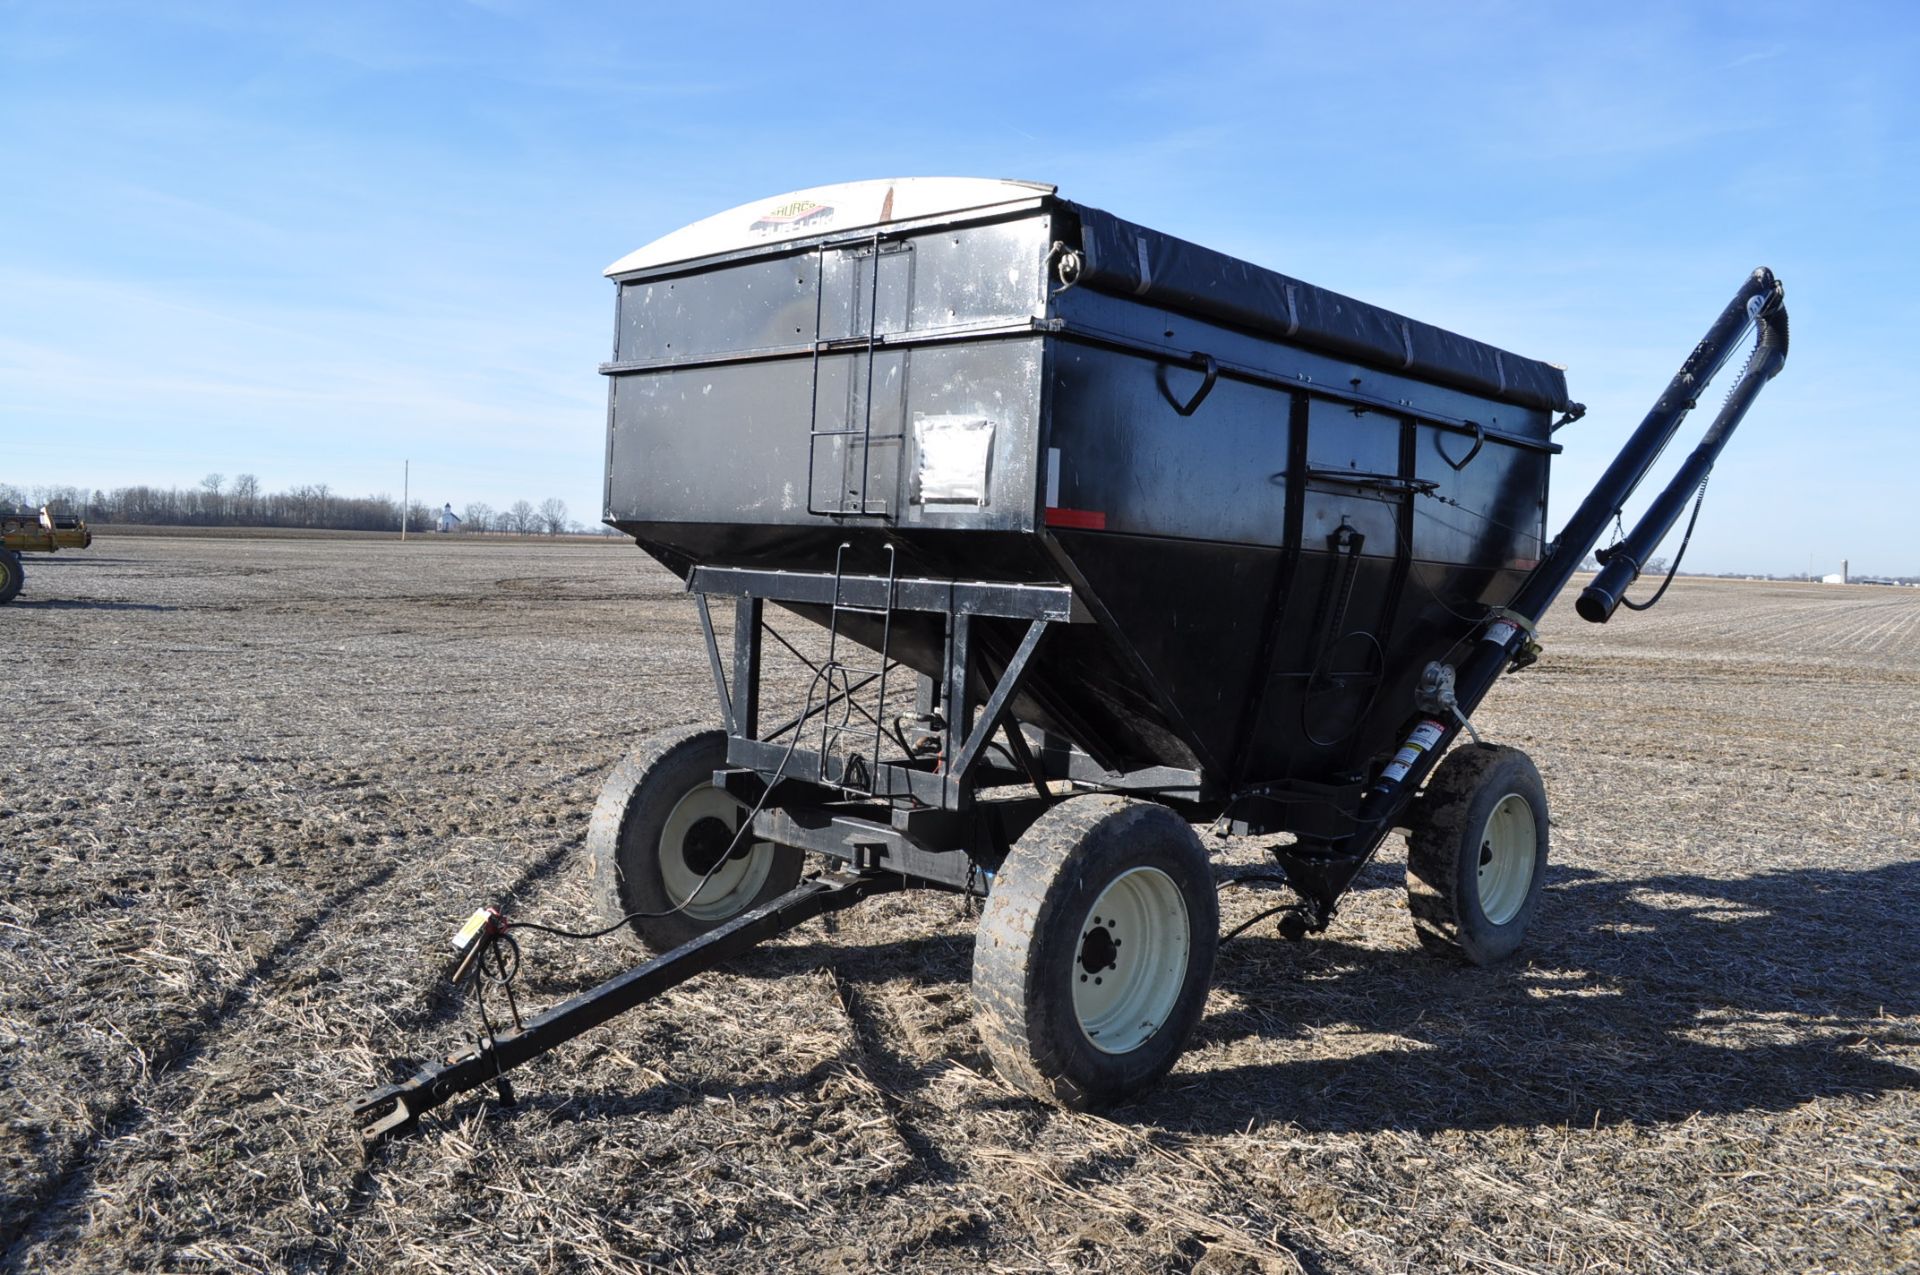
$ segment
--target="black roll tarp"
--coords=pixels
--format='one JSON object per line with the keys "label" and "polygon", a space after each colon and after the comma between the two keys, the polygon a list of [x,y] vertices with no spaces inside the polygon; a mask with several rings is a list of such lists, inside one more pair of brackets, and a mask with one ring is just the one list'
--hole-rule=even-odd
{"label": "black roll tarp", "polygon": [[1563,370],[1538,360],[1526,358],[1093,209],[1075,206],[1082,227],[1082,284],[1150,300],[1173,308],[1249,328],[1311,348],[1521,406],[1561,411],[1571,408]]}

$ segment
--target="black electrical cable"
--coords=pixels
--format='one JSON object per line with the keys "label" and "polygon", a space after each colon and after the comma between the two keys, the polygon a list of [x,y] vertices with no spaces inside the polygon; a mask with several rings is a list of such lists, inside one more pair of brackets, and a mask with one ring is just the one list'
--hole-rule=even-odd
{"label": "black electrical cable", "polygon": [[568,939],[591,940],[603,937],[638,919],[659,919],[679,914],[699,896],[721,865],[729,861],[742,838],[751,828],[754,819],[762,810],[768,797],[785,775],[781,774],[765,787],[758,802],[737,831],[726,852],[717,858],[686,898],[671,908],[658,911],[641,911],[629,913],[601,929],[590,931],[573,931],[540,923],[513,921],[509,923],[513,929],[547,934]]}
{"label": "black electrical cable", "polygon": [[[766,785],[754,807],[737,831],[726,852],[716,858],[690,893],[673,907],[662,911],[644,911],[628,913],[605,927],[592,931],[572,931],[560,927],[531,922],[508,921],[512,929],[542,933],[574,940],[592,940],[606,936],[635,920],[663,918],[679,914],[698,897],[722,864],[728,862],[774,790],[785,776],[786,767],[797,748],[802,733],[796,729],[772,781]],[[809,687],[800,722],[804,722],[813,712],[813,698],[825,673],[822,669]]]}
{"label": "black electrical cable", "polygon": [[[1710,470],[1702,478],[1683,538],[1667,576],[1655,594],[1644,603],[1635,603],[1622,595],[1620,603],[1633,611],[1647,611],[1659,602],[1677,575],[1703,505],[1705,491],[1712,474]],[[1761,353],[1766,341],[1758,337],[1742,373],[1729,388],[1725,401],[1730,403]],[[1732,352],[1731,344],[1728,351],[1702,381],[1704,385],[1718,374]],[[1616,511],[1616,526],[1619,517]]]}
{"label": "black electrical cable", "polygon": [[[485,1003],[484,988],[490,978],[500,983],[505,991],[516,1030],[524,1029],[512,985],[520,966],[520,953],[518,945],[507,933],[491,930],[482,941],[486,946],[478,955],[480,963],[473,981],[474,999],[486,1038],[486,1045],[495,1062],[494,1078],[500,1102],[505,1106],[516,1105],[513,1089],[505,1074],[506,1068],[500,1058],[497,1033]],[[488,956],[494,957],[498,969],[489,971],[485,963]],[[511,952],[513,963],[509,964],[505,952]]]}
{"label": "black electrical cable", "polygon": [[[578,940],[602,938],[634,920],[665,917],[681,912],[701,893],[721,864],[727,862],[779,783],[802,735],[797,728],[772,782],[766,785],[753,809],[739,827],[727,851],[716,859],[685,899],[666,911],[630,913],[596,931],[575,931],[534,922],[513,922],[502,916],[500,928],[489,929],[480,941],[486,946],[477,955],[479,963],[473,983],[474,998],[489,1047],[496,1061],[495,1079],[503,1105],[513,1105],[513,1092],[500,1063],[496,1030],[485,1004],[484,986],[491,979],[502,985],[517,1029],[521,1019],[512,985],[521,968],[521,949],[510,931],[516,929]],[[811,716],[814,696],[825,673],[822,669],[809,687],[800,722]],[[487,958],[493,957],[496,967],[488,969]]]}
{"label": "black electrical cable", "polygon": [[1659,602],[1677,575],[1703,504],[1706,487],[1711,475],[1702,478],[1691,515],[1679,547],[1665,579],[1654,595],[1643,603],[1636,603],[1622,595],[1619,602],[1633,611],[1647,611]]}
{"label": "black electrical cable", "polygon": [[574,931],[534,922],[508,922],[513,929],[547,934],[569,939],[586,940],[601,938],[638,919],[657,919],[679,914],[699,896],[721,865],[729,860],[745,835],[751,828],[754,819],[762,810],[768,797],[785,775],[777,775],[774,781],[766,786],[754,808],[740,826],[726,852],[717,858],[686,898],[670,909],[628,913],[612,923],[596,931]]}

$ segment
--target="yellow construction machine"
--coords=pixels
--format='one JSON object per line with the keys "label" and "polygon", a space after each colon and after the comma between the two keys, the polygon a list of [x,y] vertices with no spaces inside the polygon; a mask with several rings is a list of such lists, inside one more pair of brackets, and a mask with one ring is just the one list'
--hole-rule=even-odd
{"label": "yellow construction machine", "polygon": [[92,536],[84,521],[78,518],[54,515],[50,507],[44,507],[36,514],[29,512],[0,512],[0,604],[10,602],[18,595],[24,582],[24,570],[21,558],[22,552],[53,552],[63,548],[85,548],[91,545]]}

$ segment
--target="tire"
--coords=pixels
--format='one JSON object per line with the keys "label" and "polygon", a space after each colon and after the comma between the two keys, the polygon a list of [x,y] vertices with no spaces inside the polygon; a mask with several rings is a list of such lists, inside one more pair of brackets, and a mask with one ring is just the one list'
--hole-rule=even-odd
{"label": "tire", "polygon": [[1145,1089],[1170,1071],[1203,1013],[1218,939],[1217,901],[1208,857],[1190,826],[1170,809],[1148,802],[1095,794],[1056,805],[1021,837],[992,883],[976,936],[972,980],[977,1028],[997,1069],[1008,1082],[1029,1095],[1076,1110],[1107,1106]]}
{"label": "tire", "polygon": [[1538,905],[1548,859],[1549,827],[1546,792],[1536,767],[1523,751],[1507,747],[1474,745],[1453,752],[1443,760],[1424,790],[1409,842],[1407,880],[1409,906],[1419,940],[1426,950],[1486,966],[1504,959],[1518,950]]}
{"label": "tire", "polygon": [[24,569],[20,555],[14,550],[0,550],[0,604],[4,604],[13,600],[19,593],[24,582]]}
{"label": "tire", "polygon": [[[749,809],[712,784],[713,771],[726,765],[726,735],[722,730],[684,728],[645,738],[609,775],[593,812],[586,843],[594,900],[606,925],[630,916],[629,930],[648,950],[666,952],[795,887],[805,859],[800,849],[735,837]],[[736,844],[728,862],[715,867],[715,857]],[[703,888],[699,883],[711,867],[714,873]]]}

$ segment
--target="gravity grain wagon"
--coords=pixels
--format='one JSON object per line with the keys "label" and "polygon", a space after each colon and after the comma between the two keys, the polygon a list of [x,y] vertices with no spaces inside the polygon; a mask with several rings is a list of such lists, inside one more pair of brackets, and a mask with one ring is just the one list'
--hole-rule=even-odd
{"label": "gravity grain wagon", "polygon": [[[414,1123],[422,1111],[785,929],[883,890],[927,886],[984,895],[972,968],[977,1024],[998,1069],[1021,1090],[1075,1107],[1112,1102],[1147,1087],[1171,1068],[1203,1010],[1219,933],[1214,879],[1195,824],[1292,838],[1273,853],[1293,902],[1278,923],[1290,939],[1324,929],[1343,892],[1392,828],[1408,829],[1410,914],[1426,947],[1482,964],[1514,952],[1537,905],[1548,848],[1547,796],[1522,751],[1479,742],[1448,753],[1496,677],[1537,657],[1536,625],[1724,363],[1755,333],[1746,365],[1703,441],[1579,598],[1581,616],[1606,621],[1788,349],[1783,289],[1764,268],[1749,277],[1557,539],[1545,536],[1547,477],[1559,430],[1581,415],[1559,370],[1068,201],[1044,184],[924,178],[826,187],[735,209],[673,233],[619,261],[606,458],[606,520],[684,580],[698,608],[721,724],[644,739],[609,778],[588,832],[589,865],[607,925],[626,928],[659,956],[590,992],[509,1029],[357,1104],[368,1143]],[[462,974],[507,969],[512,923],[483,910],[462,934]],[[805,660],[804,695],[775,712],[765,666],[781,650]],[[781,612],[817,626],[811,650],[781,633]]]}

